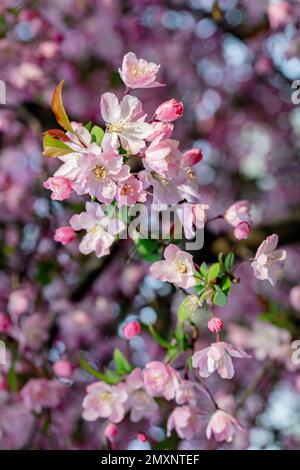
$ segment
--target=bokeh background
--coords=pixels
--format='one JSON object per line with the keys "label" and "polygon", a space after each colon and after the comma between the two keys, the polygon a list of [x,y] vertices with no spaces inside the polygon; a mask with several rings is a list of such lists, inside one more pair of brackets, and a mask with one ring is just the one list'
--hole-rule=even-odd
{"label": "bokeh background", "polygon": [[[0,337],[7,344],[7,364],[0,367],[0,449],[98,449],[104,447],[102,422],[86,423],[81,420],[81,405],[86,385],[92,380],[78,366],[78,350],[96,367],[109,363],[113,348],[122,345],[121,328],[128,318],[138,318],[144,323],[157,320],[160,331],[167,335],[167,325],[174,320],[179,297],[168,285],[153,281],[148,274],[148,264],[132,256],[130,243],[117,244],[105,259],[79,255],[77,240],[65,247],[52,241],[55,228],[66,224],[71,214],[81,209],[83,201],[75,198],[65,203],[51,201],[42,183],[57,165],[41,156],[42,132],[56,126],[50,107],[53,89],[64,78],[64,104],[71,119],[85,123],[91,120],[101,125],[99,102],[101,93],[108,91],[122,94],[122,85],[117,70],[124,54],[129,51],[161,65],[160,79],[167,87],[136,91],[149,115],[165,99],[176,98],[184,101],[185,116],[175,124],[175,138],[181,139],[181,150],[202,147],[204,157],[196,172],[204,198],[217,216],[238,199],[249,199],[253,204],[254,225],[250,238],[239,245],[238,253],[241,258],[252,255],[266,234],[277,233],[288,255],[284,271],[276,288],[254,280],[249,268],[241,269],[241,284],[233,293],[224,314],[228,338],[235,344],[251,348],[253,357],[247,368],[237,367],[236,379],[225,384],[213,377],[209,382],[220,401],[229,404],[241,400],[241,417],[247,429],[230,444],[218,447],[240,449],[300,449],[300,366],[291,360],[292,341],[300,338],[300,293],[291,289],[300,284],[300,231],[300,106],[292,103],[292,81],[300,78],[300,1],[236,0],[71,0],[17,1],[2,0],[0,6],[0,79],[6,83],[6,105],[0,105]],[[39,413],[28,410],[22,389],[32,378],[45,377],[54,384],[52,405]],[[232,234],[222,222],[215,222],[205,232],[205,248],[198,254],[199,260],[213,261],[219,251],[228,252],[233,244]],[[143,366],[151,359],[161,357],[161,352],[145,332],[128,347],[132,364]],[[52,366],[60,358],[67,358],[73,365],[72,377],[63,383],[56,378]],[[164,426],[155,419],[151,426],[141,423],[164,447]],[[217,447],[203,436],[203,440],[181,443],[182,448],[208,449]],[[125,449],[136,434],[136,429],[127,424],[120,446]],[[254,386],[246,397],[242,394],[254,380]]]}

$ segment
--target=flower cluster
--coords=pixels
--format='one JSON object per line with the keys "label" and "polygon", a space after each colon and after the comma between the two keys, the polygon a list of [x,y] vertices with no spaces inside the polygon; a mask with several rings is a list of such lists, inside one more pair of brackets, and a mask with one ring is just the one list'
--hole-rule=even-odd
{"label": "flower cluster", "polygon": [[[124,58],[119,73],[126,86],[125,94],[120,101],[114,93],[106,92],[101,96],[100,108],[105,130],[96,125],[71,123],[63,107],[61,93],[62,81],[54,92],[52,108],[58,122],[66,130],[50,130],[44,137],[44,156],[60,159],[63,163],[43,185],[52,191],[51,198],[61,201],[70,197],[73,192],[90,197],[85,204],[85,212],[73,215],[69,222],[70,226],[58,228],[54,238],[64,244],[74,239],[75,231],[84,230],[85,234],[79,245],[80,252],[87,255],[93,252],[99,257],[108,255],[112,246],[125,229],[126,220],[111,215],[115,207],[131,206],[137,203],[176,206],[176,215],[182,226],[187,239],[193,238],[196,232],[210,222],[221,218],[233,228],[237,242],[249,238],[251,222],[250,203],[246,200],[237,201],[221,215],[210,219],[207,214],[210,208],[203,200],[193,170],[202,161],[202,153],[198,148],[182,153],[179,148],[179,141],[172,139],[173,123],[183,112],[183,105],[174,99],[161,103],[153,114],[153,119],[149,121],[138,98],[130,94],[133,89],[161,86],[156,80],[159,67],[129,53]],[[205,431],[209,440],[213,434],[217,441],[231,442],[235,429],[242,429],[237,419],[219,406],[209,390],[200,381],[217,371],[222,379],[232,379],[235,373],[232,358],[251,358],[246,352],[222,340],[220,336],[225,322],[215,314],[215,307],[225,307],[233,285],[240,283],[235,273],[238,266],[234,266],[234,253],[220,254],[217,262],[208,267],[204,261],[200,266],[194,263],[193,256],[170,242],[164,251],[164,260],[157,260],[150,267],[151,277],[163,282],[169,282],[187,294],[178,308],[178,322],[173,341],[169,342],[160,336],[151,323],[148,329],[155,341],[167,350],[166,362],[154,361],[147,362],[144,368],[134,368],[118,348],[114,353],[114,368],[102,373],[92,370],[92,374],[103,379],[89,385],[83,403],[83,418],[87,421],[94,421],[100,418],[108,420],[105,436],[113,443],[118,437],[117,424],[123,422],[128,412],[132,423],[153,418],[159,411],[158,397],[174,403],[167,422],[167,435],[174,429],[181,439],[192,440],[204,429],[204,413],[199,398],[204,393],[209,397],[214,411]],[[276,250],[278,237],[274,234],[261,243],[254,258],[243,261],[250,263],[255,277],[275,284],[277,272],[282,268],[286,255],[285,250]],[[200,351],[195,344],[198,334],[197,328],[193,332],[195,313],[206,305],[209,311],[208,329],[216,335],[216,341]],[[128,342],[142,334],[141,323],[135,319],[123,325],[122,334]],[[186,352],[190,353],[184,373],[169,365]],[[133,240],[141,254],[151,255],[146,249],[147,244],[136,234]],[[160,258],[158,253],[164,245],[163,241],[152,246],[152,256]],[[84,362],[83,367],[91,373],[91,366]]]}

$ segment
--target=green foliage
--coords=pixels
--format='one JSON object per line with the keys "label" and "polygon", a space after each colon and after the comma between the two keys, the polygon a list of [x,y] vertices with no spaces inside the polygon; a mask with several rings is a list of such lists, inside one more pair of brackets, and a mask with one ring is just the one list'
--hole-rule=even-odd
{"label": "green foliage", "polygon": [[138,238],[134,240],[134,241],[136,248],[142,259],[152,262],[160,260],[161,256],[161,251],[159,247],[159,244],[157,240],[149,239],[142,239]]}
{"label": "green foliage", "polygon": [[194,295],[189,295],[184,298],[180,304],[178,308],[178,319],[181,323],[189,319],[192,314],[196,311],[200,304],[200,302],[198,296]]}
{"label": "green foliage", "polygon": [[94,142],[98,145],[101,145],[104,135],[104,130],[100,127],[96,125],[94,125],[91,129],[92,142]]}
{"label": "green foliage", "polygon": [[117,373],[121,375],[123,375],[127,374],[131,372],[133,368],[128,361],[121,351],[117,348],[114,350],[113,357]]}

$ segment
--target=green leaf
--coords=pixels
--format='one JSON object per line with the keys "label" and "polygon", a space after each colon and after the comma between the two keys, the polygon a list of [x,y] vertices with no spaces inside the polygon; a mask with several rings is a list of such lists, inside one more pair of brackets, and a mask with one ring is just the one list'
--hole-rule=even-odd
{"label": "green leaf", "polygon": [[205,262],[204,261],[201,265],[199,270],[203,277],[206,277],[208,270],[208,268]]}
{"label": "green leaf", "polygon": [[115,371],[107,368],[106,370],[105,368],[105,376],[109,382],[111,384],[115,384],[122,380],[122,376]]}
{"label": "green leaf", "polygon": [[208,282],[214,281],[218,276],[220,272],[220,267],[219,263],[215,263],[209,268],[208,275]]}
{"label": "green leaf", "polygon": [[91,131],[92,141],[96,143],[97,145],[101,145],[104,135],[104,130],[100,127],[96,125],[92,127]]}
{"label": "green leaf", "polygon": [[151,324],[149,325],[148,326],[149,330],[152,336],[162,347],[166,349],[170,349],[174,348],[174,345],[170,344],[167,340],[163,339]]}
{"label": "green leaf", "polygon": [[116,348],[113,353],[113,357],[117,372],[122,375],[123,375],[127,374],[131,372],[133,368],[130,364],[127,359],[123,354],[118,348]]}
{"label": "green leaf", "polygon": [[234,253],[231,252],[226,256],[224,264],[227,271],[231,271],[232,268],[234,263],[235,257]]}
{"label": "green leaf", "polygon": [[225,276],[222,280],[221,285],[221,289],[226,296],[228,296],[230,292],[232,283],[230,278],[227,276]]}
{"label": "green leaf", "polygon": [[98,371],[84,359],[82,355],[80,353],[79,358],[79,363],[82,369],[84,369],[87,373],[91,375],[97,379],[101,381],[103,381],[109,384],[115,383],[111,381],[109,377],[102,373]]}
{"label": "green leaf", "polygon": [[198,296],[194,295],[189,295],[184,298],[180,304],[178,308],[178,319],[181,323],[189,319],[192,314],[197,310],[200,304],[200,302]]}
{"label": "green leaf", "polygon": [[173,347],[173,348],[168,349],[165,358],[166,362],[168,362],[168,363],[176,359],[180,352],[176,349],[178,348]]}
{"label": "green leaf", "polygon": [[223,257],[223,253],[221,252],[218,256],[218,260],[220,267],[221,270],[224,271],[224,267],[225,269],[224,264]]}
{"label": "green leaf", "polygon": [[217,306],[223,307],[225,306],[227,302],[227,298],[225,294],[223,292],[219,287],[220,286],[215,286],[215,289],[216,291],[213,297],[213,300],[214,304],[219,305]]}
{"label": "green leaf", "polygon": [[92,121],[90,121],[83,126],[86,128],[90,133],[93,127],[93,125]]}
{"label": "green leaf", "polygon": [[160,260],[161,256],[157,240],[147,239],[136,239],[135,242],[136,248],[140,255],[144,260],[153,262],[159,260]]}

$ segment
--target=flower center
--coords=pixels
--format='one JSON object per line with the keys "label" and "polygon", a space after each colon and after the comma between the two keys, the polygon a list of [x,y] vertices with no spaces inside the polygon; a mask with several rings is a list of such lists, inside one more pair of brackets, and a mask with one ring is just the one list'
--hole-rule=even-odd
{"label": "flower center", "polygon": [[122,121],[116,121],[116,122],[111,124],[107,124],[106,129],[108,133],[120,133],[124,130],[123,129],[124,126]]}
{"label": "flower center", "polygon": [[174,263],[176,272],[183,274],[188,272],[188,268],[187,264],[184,261],[178,260],[177,259]]}
{"label": "flower center", "polygon": [[98,164],[97,164],[93,170],[94,175],[96,180],[102,180],[102,181],[106,180],[107,176],[107,172],[105,168],[102,166]]}
{"label": "flower center", "polygon": [[100,393],[100,397],[99,397],[101,401],[104,400],[102,401],[110,402],[112,400],[113,396],[111,392],[107,391],[103,391]]}
{"label": "flower center", "polygon": [[125,196],[128,195],[133,195],[134,193],[134,191],[131,185],[129,184],[124,184],[121,189],[121,195]]}
{"label": "flower center", "polygon": [[169,182],[167,178],[156,173],[153,173],[153,177],[158,181],[164,186],[168,186],[169,184]]}
{"label": "flower center", "polygon": [[188,167],[187,169],[186,167],[186,172],[189,179],[194,180],[196,179],[194,178],[196,178],[194,173],[190,167]]}
{"label": "flower center", "polygon": [[136,78],[140,78],[144,76],[145,72],[145,71],[138,67],[140,66],[137,65],[132,65],[131,68],[131,72]]}

